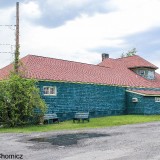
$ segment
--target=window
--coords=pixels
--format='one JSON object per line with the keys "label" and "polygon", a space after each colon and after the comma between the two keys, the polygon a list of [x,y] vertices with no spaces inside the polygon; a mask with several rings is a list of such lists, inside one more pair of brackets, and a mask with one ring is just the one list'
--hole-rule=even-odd
{"label": "window", "polygon": [[145,70],[139,70],[139,74],[142,76],[145,76]]}
{"label": "window", "polygon": [[160,97],[155,97],[155,102],[160,102]]}
{"label": "window", "polygon": [[148,71],[148,79],[154,79],[154,75],[155,77],[154,72],[154,71]]}
{"label": "window", "polygon": [[44,95],[56,95],[57,94],[57,90],[55,86],[53,87],[49,86],[45,86],[44,85],[43,90]]}
{"label": "window", "polygon": [[149,80],[154,80],[155,78],[155,70],[154,69],[146,68],[138,68],[132,71],[134,71],[135,72],[139,75]]}

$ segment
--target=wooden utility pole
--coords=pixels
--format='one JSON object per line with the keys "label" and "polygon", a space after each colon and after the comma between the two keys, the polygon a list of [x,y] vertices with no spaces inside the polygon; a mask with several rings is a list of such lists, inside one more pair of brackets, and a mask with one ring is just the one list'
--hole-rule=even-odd
{"label": "wooden utility pole", "polygon": [[15,73],[18,74],[19,70],[19,53],[20,55],[19,48],[20,48],[19,41],[19,2],[17,2],[16,5],[16,41],[15,52],[14,69]]}

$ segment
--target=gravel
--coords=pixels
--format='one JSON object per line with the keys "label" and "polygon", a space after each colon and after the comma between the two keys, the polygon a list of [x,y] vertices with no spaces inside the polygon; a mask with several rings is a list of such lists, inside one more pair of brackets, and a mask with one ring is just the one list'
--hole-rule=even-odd
{"label": "gravel", "polygon": [[160,122],[153,122],[151,123],[145,123],[141,124],[127,125],[116,127],[103,128],[93,129],[89,129],[69,131],[61,131],[34,133],[25,134],[23,133],[0,133],[0,159],[14,159],[35,160],[160,160]]}

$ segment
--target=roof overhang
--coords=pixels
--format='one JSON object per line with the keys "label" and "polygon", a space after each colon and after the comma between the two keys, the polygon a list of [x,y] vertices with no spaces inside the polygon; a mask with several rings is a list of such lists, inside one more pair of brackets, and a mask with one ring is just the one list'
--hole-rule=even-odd
{"label": "roof overhang", "polygon": [[150,96],[155,97],[155,96],[158,97],[156,96],[160,97],[160,91],[144,90],[126,90],[126,92],[132,93],[143,96],[152,97]]}
{"label": "roof overhang", "polygon": [[151,69],[157,70],[155,69],[158,69],[158,67],[148,66],[135,66],[133,67],[129,67],[129,69],[144,68]]}

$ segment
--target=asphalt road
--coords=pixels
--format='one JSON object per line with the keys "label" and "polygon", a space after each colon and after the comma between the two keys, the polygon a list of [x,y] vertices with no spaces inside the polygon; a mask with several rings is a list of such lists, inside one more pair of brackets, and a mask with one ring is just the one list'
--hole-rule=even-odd
{"label": "asphalt road", "polygon": [[51,132],[37,133],[26,134],[20,133],[16,134],[10,133],[0,133],[0,160],[7,159],[14,159],[35,160],[160,160],[160,122],[153,122],[155,123],[150,123],[131,125],[127,125],[118,127],[114,127],[99,129],[92,129],[72,131]]}

